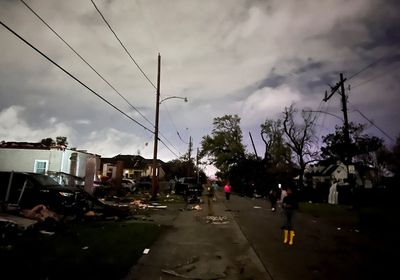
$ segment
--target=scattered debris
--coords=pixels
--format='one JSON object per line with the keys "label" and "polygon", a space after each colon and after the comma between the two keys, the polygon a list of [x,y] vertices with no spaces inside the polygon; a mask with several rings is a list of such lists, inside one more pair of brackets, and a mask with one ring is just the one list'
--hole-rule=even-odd
{"label": "scattered debris", "polygon": [[90,247],[87,246],[84,246],[83,248],[82,246],[82,250],[86,250]]}
{"label": "scattered debris", "polygon": [[168,207],[165,205],[161,205],[158,203],[151,203],[151,205],[148,205],[148,208],[162,209],[166,209]]}
{"label": "scattered debris", "polygon": [[191,258],[185,262],[181,264],[179,264],[173,267],[175,269],[188,265],[193,264],[199,261],[201,259],[197,256],[195,256]]}
{"label": "scattered debris", "polygon": [[39,232],[45,235],[49,235],[50,236],[55,234],[55,232],[52,232],[44,230],[40,230]]}
{"label": "scattered debris", "polygon": [[208,216],[206,217],[207,223],[216,224],[228,224],[229,222],[229,221],[228,217],[224,216]]}
{"label": "scattered debris", "polygon": [[145,250],[144,248],[143,254],[148,254],[150,251],[150,249],[146,248]]}
{"label": "scattered debris", "polygon": [[115,201],[111,200],[107,200],[103,198],[99,198],[101,199],[98,199],[98,201],[105,205],[117,208],[123,208],[127,209],[129,206],[129,204],[127,203],[122,203]]}
{"label": "scattered debris", "polygon": [[22,217],[1,213],[0,218],[0,222],[1,228],[18,228],[22,230],[26,230],[34,226],[39,222],[35,220]]}
{"label": "scattered debris", "polygon": [[203,209],[199,206],[201,205],[196,205],[191,208],[194,210],[201,210]]}
{"label": "scattered debris", "polygon": [[91,211],[86,212],[85,215],[85,216],[89,217],[93,217],[97,215],[96,214],[95,212],[91,210]]}
{"label": "scattered debris", "polygon": [[222,261],[222,256],[217,255],[215,259],[211,260],[207,258],[203,258],[200,262],[200,257],[195,256],[182,263],[172,267],[160,270],[164,273],[185,279],[194,279],[213,280],[226,278],[226,266]]}
{"label": "scattered debris", "polygon": [[254,206],[253,208],[258,209],[262,208],[259,206]]}
{"label": "scattered debris", "polygon": [[149,206],[147,204],[143,203],[142,202],[140,199],[135,199],[137,200],[132,200],[134,201],[130,202],[130,205],[132,205],[137,208],[141,209],[145,209]]}
{"label": "scattered debris", "polygon": [[173,270],[162,269],[161,271],[164,273],[178,277],[180,277],[186,279],[190,279],[190,278],[182,274],[178,273]]}
{"label": "scattered debris", "polygon": [[47,219],[52,219],[56,221],[59,221],[59,219],[56,214],[56,213],[51,211],[44,205],[41,204],[36,206],[31,209],[25,209],[21,211],[22,215],[27,218],[32,219],[39,221],[44,221]]}

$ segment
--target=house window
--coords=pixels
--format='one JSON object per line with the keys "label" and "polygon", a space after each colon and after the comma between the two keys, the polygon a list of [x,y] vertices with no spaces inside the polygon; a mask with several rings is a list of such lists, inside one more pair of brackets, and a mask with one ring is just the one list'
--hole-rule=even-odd
{"label": "house window", "polygon": [[46,160],[36,160],[35,159],[34,170],[35,173],[44,174],[47,172],[48,168],[48,161]]}

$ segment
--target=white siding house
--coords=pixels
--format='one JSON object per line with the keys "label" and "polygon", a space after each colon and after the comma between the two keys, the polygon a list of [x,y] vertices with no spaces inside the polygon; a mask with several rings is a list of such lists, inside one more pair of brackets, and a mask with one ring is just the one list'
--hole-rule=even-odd
{"label": "white siding house", "polygon": [[82,151],[72,149],[68,149],[60,147],[47,147],[37,143],[2,142],[0,146],[0,171],[32,172],[45,174],[48,172],[60,172],[84,178],[86,174],[86,164],[89,159],[95,159],[97,163],[96,170],[99,169],[100,156]]}

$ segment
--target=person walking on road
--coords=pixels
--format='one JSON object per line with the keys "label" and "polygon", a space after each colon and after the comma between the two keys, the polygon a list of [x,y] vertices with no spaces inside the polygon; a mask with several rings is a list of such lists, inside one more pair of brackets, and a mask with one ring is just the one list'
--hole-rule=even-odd
{"label": "person walking on road", "polygon": [[224,190],[226,198],[226,200],[230,200],[231,186],[228,180],[225,186],[224,185]]}
{"label": "person walking on road", "polygon": [[272,187],[272,188],[269,192],[269,198],[271,205],[271,211],[275,212],[274,211],[276,210],[276,206],[278,198],[279,195],[278,190],[276,187]]}
{"label": "person walking on road", "polygon": [[286,244],[293,245],[294,241],[295,232],[294,231],[293,222],[293,218],[295,210],[298,208],[298,203],[296,198],[291,187],[287,187],[286,191],[287,195],[283,198],[282,202],[283,216],[283,223],[282,228],[284,231],[284,239],[283,243]]}
{"label": "person walking on road", "polygon": [[211,186],[211,188],[213,188],[214,195],[212,200],[215,201],[216,201],[216,195],[215,195],[218,190],[219,186],[218,186],[217,182],[214,181]]}

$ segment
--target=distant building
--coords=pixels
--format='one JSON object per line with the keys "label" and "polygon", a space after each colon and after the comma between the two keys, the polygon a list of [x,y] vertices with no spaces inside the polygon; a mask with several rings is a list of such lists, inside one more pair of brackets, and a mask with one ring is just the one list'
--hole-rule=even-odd
{"label": "distant building", "polygon": [[[109,178],[116,178],[118,173],[117,166],[118,162],[122,162],[122,171],[123,177],[133,179],[150,178],[152,177],[153,163],[153,159],[146,159],[139,155],[118,155],[111,158],[101,158],[101,168],[100,172],[102,176],[105,176]],[[165,173],[163,169],[164,162],[160,160],[157,160],[157,170],[156,172],[160,180],[165,177]]]}

